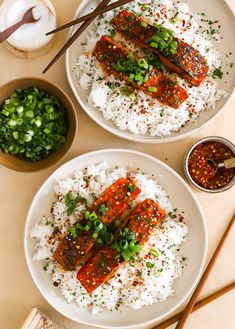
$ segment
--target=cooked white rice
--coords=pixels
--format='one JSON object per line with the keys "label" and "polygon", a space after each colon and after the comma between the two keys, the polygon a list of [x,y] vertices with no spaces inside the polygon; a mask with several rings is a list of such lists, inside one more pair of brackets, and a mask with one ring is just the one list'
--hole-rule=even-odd
{"label": "cooked white rice", "polygon": [[[105,119],[110,120],[121,130],[126,130],[134,134],[148,134],[152,136],[166,136],[175,131],[179,131],[181,127],[195,120],[201,112],[209,108],[215,108],[216,101],[225,95],[225,90],[218,89],[217,82],[212,77],[213,69],[221,67],[221,55],[214,47],[212,41],[219,38],[217,31],[213,31],[213,35],[202,33],[200,27],[202,16],[194,14],[187,3],[178,1],[168,0],[137,0],[121,8],[126,8],[140,14],[152,24],[156,20],[158,24],[162,24],[166,27],[174,31],[176,36],[186,41],[198,50],[207,60],[210,68],[209,75],[203,83],[198,87],[191,87],[182,79],[175,74],[165,73],[169,76],[177,77],[178,83],[187,90],[189,97],[177,110],[167,106],[163,106],[156,100],[145,94],[141,91],[136,91],[136,100],[132,100],[127,96],[121,95],[120,89],[125,83],[111,75],[110,77],[102,71],[97,60],[91,55],[96,43],[102,35],[110,35],[110,31],[113,29],[109,22],[119,9],[106,13],[96,20],[96,27],[95,31],[90,31],[84,47],[84,53],[79,57],[75,73],[78,78],[78,82],[82,89],[86,90],[88,95],[87,100],[90,105],[96,108],[102,113]],[[121,42],[129,49],[139,53],[141,56],[141,51],[130,42],[123,39],[120,35],[116,34],[114,39]],[[108,80],[112,86],[116,83],[116,87],[111,89],[107,84]]]}
{"label": "cooked white rice", "polygon": [[[145,305],[150,305],[158,301],[164,301],[174,294],[173,286],[174,280],[182,275],[182,268],[184,264],[184,258],[179,253],[180,247],[184,240],[187,233],[187,227],[182,220],[182,215],[173,210],[170,200],[166,193],[153,177],[138,170],[130,172],[127,168],[108,168],[106,161],[95,165],[90,165],[83,171],[78,171],[70,178],[58,180],[55,187],[56,199],[52,206],[51,215],[44,218],[31,229],[31,237],[36,239],[34,261],[41,261],[44,269],[51,277],[52,281],[58,288],[68,303],[75,301],[80,307],[89,309],[94,313],[100,312],[105,309],[112,310],[117,309],[121,304],[137,310]],[[74,197],[78,194],[87,199],[89,205],[111,184],[121,177],[126,177],[127,173],[132,176],[141,192],[132,204],[133,208],[140,202],[148,198],[155,200],[168,214],[162,228],[158,230],[156,234],[152,235],[149,240],[142,249],[140,258],[133,268],[127,261],[123,263],[112,278],[95,290],[92,294],[88,294],[76,277],[77,271],[62,271],[53,259],[53,254],[57,245],[57,237],[52,234],[56,227],[63,235],[76,220],[75,216],[85,210],[84,206],[78,206],[73,215],[68,217],[66,213],[65,196],[70,190]],[[149,254],[150,248],[158,251],[158,257],[156,258]],[[147,262],[154,263],[154,268],[146,267]],[[172,216],[171,212],[177,215]]]}

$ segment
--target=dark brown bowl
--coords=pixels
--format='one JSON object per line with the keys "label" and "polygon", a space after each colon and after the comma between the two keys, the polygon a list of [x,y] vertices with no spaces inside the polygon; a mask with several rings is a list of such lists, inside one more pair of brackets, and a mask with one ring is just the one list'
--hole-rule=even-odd
{"label": "dark brown bowl", "polygon": [[48,156],[48,158],[36,162],[32,162],[21,160],[14,156],[4,153],[0,151],[0,163],[10,169],[21,172],[34,172],[42,170],[54,165],[64,158],[68,152],[74,142],[77,131],[77,116],[75,108],[72,102],[63,90],[54,84],[43,79],[31,77],[16,79],[0,87],[0,105],[17,89],[22,89],[30,87],[38,87],[39,89],[47,91],[51,94],[58,98],[58,99],[65,108],[68,124],[68,130],[65,143],[63,145],[59,150],[55,151]]}

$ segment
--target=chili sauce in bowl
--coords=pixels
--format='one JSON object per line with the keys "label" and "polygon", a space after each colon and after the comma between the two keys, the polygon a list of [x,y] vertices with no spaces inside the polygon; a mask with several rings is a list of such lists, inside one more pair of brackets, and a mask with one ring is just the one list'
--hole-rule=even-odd
{"label": "chili sauce in bowl", "polygon": [[203,138],[194,144],[188,151],[185,156],[184,163],[184,171],[187,178],[194,186],[203,191],[212,193],[221,192],[226,190],[233,186],[235,182],[235,168],[226,169],[225,167],[216,169],[213,165],[210,160],[218,164],[222,162],[235,156],[235,146],[229,141],[221,137],[211,137]]}

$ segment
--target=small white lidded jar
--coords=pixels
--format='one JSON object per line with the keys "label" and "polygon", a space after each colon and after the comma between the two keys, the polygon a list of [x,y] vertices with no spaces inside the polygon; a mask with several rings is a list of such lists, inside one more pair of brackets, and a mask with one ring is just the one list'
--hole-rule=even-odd
{"label": "small white lidded jar", "polygon": [[35,7],[33,10],[33,15],[35,19],[41,18],[39,20],[33,23],[26,24],[22,26],[9,37],[5,42],[5,44],[9,50],[18,56],[27,58],[39,56],[49,50],[53,43],[53,34],[48,36],[44,35],[49,31],[56,28],[56,14],[55,9],[50,0],[4,0],[0,8],[0,31],[4,30],[21,20],[25,12],[30,8]]}

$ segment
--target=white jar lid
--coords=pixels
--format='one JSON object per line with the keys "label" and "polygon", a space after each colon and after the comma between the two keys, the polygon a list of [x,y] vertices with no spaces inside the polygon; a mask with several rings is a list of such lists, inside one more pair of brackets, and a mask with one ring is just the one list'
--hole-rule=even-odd
{"label": "white jar lid", "polygon": [[56,28],[56,13],[53,4],[48,0],[4,0],[0,8],[0,31],[4,30],[10,26],[21,20],[24,13],[30,8],[35,6],[33,13],[35,19],[40,18],[37,22],[28,24],[26,24],[21,27],[6,40],[15,48],[25,52],[29,52],[37,50],[43,47],[51,41],[53,35],[47,36],[45,34],[52,29]]}

